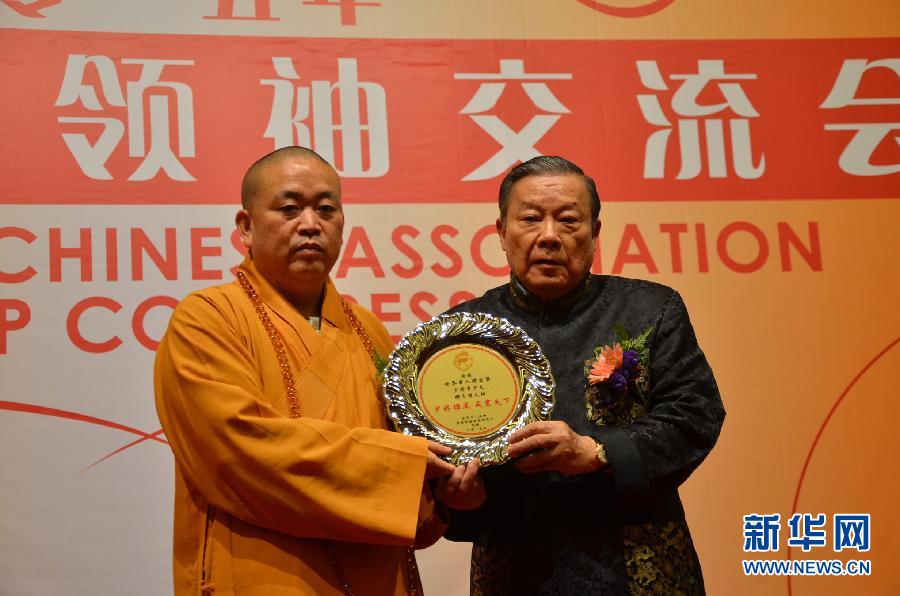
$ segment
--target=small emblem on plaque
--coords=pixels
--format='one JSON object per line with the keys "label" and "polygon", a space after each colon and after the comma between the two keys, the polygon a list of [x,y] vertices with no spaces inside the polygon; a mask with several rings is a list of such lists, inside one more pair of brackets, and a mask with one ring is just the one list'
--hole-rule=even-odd
{"label": "small emblem on plaque", "polygon": [[472,357],[467,351],[463,350],[454,357],[454,364],[456,368],[460,371],[466,371],[470,369],[472,365],[473,361]]}

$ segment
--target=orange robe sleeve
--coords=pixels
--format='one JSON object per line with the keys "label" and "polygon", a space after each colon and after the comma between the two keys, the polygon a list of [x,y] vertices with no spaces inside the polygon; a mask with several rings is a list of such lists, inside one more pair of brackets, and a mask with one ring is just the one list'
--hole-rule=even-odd
{"label": "orange robe sleeve", "polygon": [[[282,379],[263,369],[261,363],[275,358],[267,336],[253,336],[256,316],[251,307],[242,307],[237,298],[228,300],[200,293],[191,295],[176,310],[158,351],[155,369],[155,384],[158,413],[181,474],[211,505],[245,522],[301,538],[325,538],[341,541],[391,545],[412,545],[417,530],[427,449],[425,440],[375,428],[349,427],[337,422],[307,417],[293,419],[274,407],[283,399]],[[292,355],[295,377],[300,377],[302,364]],[[375,399],[371,394],[350,397],[365,402]]]}
{"label": "orange robe sleeve", "polygon": [[[419,517],[414,546],[418,549],[424,549],[434,544],[444,535],[448,526],[449,518],[443,506],[436,502],[430,485],[426,483],[423,489],[419,512]],[[379,355],[386,360],[395,346],[383,325],[371,312],[354,305],[354,311],[368,332]]]}

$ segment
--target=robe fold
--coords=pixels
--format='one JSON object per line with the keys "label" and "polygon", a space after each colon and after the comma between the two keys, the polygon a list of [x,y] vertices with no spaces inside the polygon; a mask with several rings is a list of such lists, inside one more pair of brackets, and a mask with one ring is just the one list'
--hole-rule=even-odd
{"label": "robe fold", "polygon": [[[344,590],[323,539],[331,540],[345,578],[357,594],[407,594],[412,580],[419,589],[417,571],[408,569],[407,546],[437,540],[444,528],[423,485],[427,449],[426,440],[387,431],[384,411],[377,393],[377,371],[359,336],[344,313],[336,289],[329,279],[324,295],[319,333],[246,260],[239,266],[254,287],[285,347],[303,416],[291,419],[287,393],[275,349],[249,298],[237,282],[192,293],[176,309],[156,355],[155,376],[156,408],[176,462],[173,569],[176,595],[213,594],[344,594]],[[389,354],[393,345],[384,327],[367,309],[351,305],[382,358]]]}

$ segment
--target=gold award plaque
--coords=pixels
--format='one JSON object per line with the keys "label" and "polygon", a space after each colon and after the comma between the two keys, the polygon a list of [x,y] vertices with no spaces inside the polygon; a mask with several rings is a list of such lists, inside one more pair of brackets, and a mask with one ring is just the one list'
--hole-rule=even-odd
{"label": "gold award plaque", "polygon": [[441,349],[425,362],[418,377],[416,386],[420,402],[428,418],[438,426],[450,433],[462,437],[475,437],[487,435],[499,429],[513,417],[520,392],[520,384],[517,373],[510,362],[495,350],[477,344],[461,343]]}
{"label": "gold award plaque", "polygon": [[484,313],[461,312],[442,315],[421,324],[403,338],[391,355],[384,371],[383,389],[389,417],[400,432],[425,437],[451,447],[455,451],[447,458],[455,465],[479,457],[484,465],[505,462],[509,434],[531,422],[548,419],[554,403],[555,384],[548,362],[537,345],[523,330],[504,319]]}

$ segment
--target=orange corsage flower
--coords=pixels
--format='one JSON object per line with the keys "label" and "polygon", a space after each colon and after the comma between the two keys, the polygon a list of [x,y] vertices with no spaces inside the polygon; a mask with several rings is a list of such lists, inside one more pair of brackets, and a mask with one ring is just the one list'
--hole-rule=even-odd
{"label": "orange corsage flower", "polygon": [[593,363],[588,375],[588,380],[591,385],[597,384],[607,380],[615,370],[621,367],[623,363],[623,349],[619,343],[615,343],[613,347],[603,347],[599,356]]}

